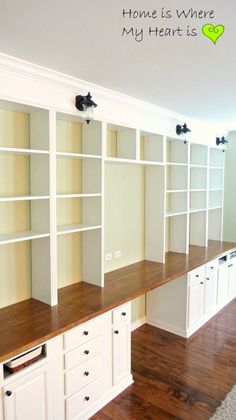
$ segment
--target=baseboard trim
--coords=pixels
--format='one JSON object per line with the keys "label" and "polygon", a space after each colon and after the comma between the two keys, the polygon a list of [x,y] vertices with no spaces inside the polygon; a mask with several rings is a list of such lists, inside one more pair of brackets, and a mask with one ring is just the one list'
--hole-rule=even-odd
{"label": "baseboard trim", "polygon": [[187,338],[187,333],[186,331],[179,328],[175,327],[163,322],[147,318],[146,323],[150,325],[161,329],[166,331],[177,335],[182,337]]}
{"label": "baseboard trim", "polygon": [[146,317],[142,317],[144,318],[141,318],[133,322],[132,322],[131,326],[131,330],[132,332],[146,323]]}

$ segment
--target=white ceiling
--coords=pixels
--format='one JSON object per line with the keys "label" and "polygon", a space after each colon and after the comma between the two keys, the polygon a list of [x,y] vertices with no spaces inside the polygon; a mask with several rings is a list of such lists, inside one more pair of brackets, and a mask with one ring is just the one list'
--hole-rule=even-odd
{"label": "white ceiling", "polygon": [[[22,0],[18,1],[0,0],[0,51],[77,77],[127,94],[180,113],[208,121],[225,124],[230,128],[236,128],[236,55],[235,51],[236,37],[236,0],[192,0],[191,5],[189,0],[82,0]],[[122,9],[145,10],[160,10],[162,6],[173,10],[194,7],[215,11],[215,18],[199,20],[189,19],[153,20],[149,19],[133,20],[122,18]],[[162,38],[146,37],[139,44],[129,37],[121,37],[123,26],[147,29],[165,26],[176,27],[180,25],[185,28],[189,25],[197,28],[198,37]],[[202,24],[211,23],[225,25],[225,32],[215,45],[201,34]]]}

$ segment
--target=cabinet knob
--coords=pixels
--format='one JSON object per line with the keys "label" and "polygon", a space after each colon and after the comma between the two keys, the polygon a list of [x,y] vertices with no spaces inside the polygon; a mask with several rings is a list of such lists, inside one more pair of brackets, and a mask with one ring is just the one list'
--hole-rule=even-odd
{"label": "cabinet knob", "polygon": [[90,399],[90,397],[89,396],[85,396],[84,400],[85,399],[87,401],[91,400]]}
{"label": "cabinet knob", "polygon": [[207,276],[206,280],[210,280],[209,276],[208,278]]}
{"label": "cabinet knob", "polygon": [[122,312],[122,316],[126,316],[126,312]]}
{"label": "cabinet knob", "polygon": [[84,331],[83,333],[86,337],[89,333],[88,331]]}
{"label": "cabinet knob", "polygon": [[114,331],[115,334],[119,334],[119,331],[117,330]]}
{"label": "cabinet knob", "polygon": [[12,394],[12,391],[8,390],[7,389],[6,394],[9,398]]}
{"label": "cabinet knob", "polygon": [[84,374],[85,376],[89,376],[89,372],[87,371],[85,371]]}
{"label": "cabinet knob", "polygon": [[213,265],[212,267],[211,265],[211,269],[214,269]]}
{"label": "cabinet knob", "polygon": [[85,350],[84,353],[84,354],[88,355],[89,354],[89,350]]}
{"label": "cabinet knob", "polygon": [[201,285],[205,284],[203,283],[205,282],[200,282]]}
{"label": "cabinet knob", "polygon": [[199,276],[197,273],[196,277],[198,278]]}

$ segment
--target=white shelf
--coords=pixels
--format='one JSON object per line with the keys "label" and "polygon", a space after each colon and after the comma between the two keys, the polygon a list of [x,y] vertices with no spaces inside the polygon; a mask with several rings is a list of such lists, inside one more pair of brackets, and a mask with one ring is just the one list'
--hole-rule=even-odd
{"label": "white shelf", "polygon": [[27,196],[6,196],[0,197],[0,202],[20,201],[44,200],[50,199],[49,198],[49,196],[35,196],[29,195]]}
{"label": "white shelf", "polygon": [[209,188],[210,193],[212,191],[223,191],[223,188]]}
{"label": "white shelf", "polygon": [[187,211],[182,211],[178,212],[170,211],[171,212],[166,212],[165,217],[169,217],[176,216],[180,215],[187,214]]}
{"label": "white shelf", "polygon": [[57,194],[56,197],[57,199],[68,198],[84,198],[97,197],[101,197],[101,193],[88,193],[90,194],[83,193],[85,194],[81,193],[77,193],[79,194]]}
{"label": "white shelf", "polygon": [[84,154],[78,153],[59,152],[56,152],[56,156],[59,158],[79,159],[101,159],[103,158],[99,155]]}
{"label": "white shelf", "polygon": [[124,163],[128,164],[143,165],[160,166],[164,166],[164,163],[162,162],[150,161],[138,160],[122,158],[114,158],[106,157],[105,159],[105,163],[109,163],[124,164]]}
{"label": "white shelf", "polygon": [[190,167],[193,168],[200,168],[207,169],[207,165],[194,164],[190,164]]}
{"label": "white shelf", "polygon": [[221,166],[210,166],[209,169],[214,170],[222,170],[225,169]]}
{"label": "white shelf", "polygon": [[73,224],[71,225],[58,226],[57,229],[57,235],[61,235],[69,233],[78,232],[89,231],[99,229],[101,229],[101,225],[97,225],[81,224]]}
{"label": "white shelf", "polygon": [[209,211],[212,210],[222,209],[222,206],[212,206],[208,208]]}
{"label": "white shelf", "polygon": [[195,188],[197,189],[190,189],[190,192],[204,192],[208,190],[206,189],[201,189]]}
{"label": "white shelf", "polygon": [[171,162],[166,162],[166,165],[177,166],[182,166],[186,167],[189,165],[187,163],[183,163]]}
{"label": "white shelf", "polygon": [[14,154],[19,155],[38,155],[36,154],[45,155],[49,155],[49,151],[45,150],[28,149],[22,148],[16,148],[0,147],[0,153]]}
{"label": "white shelf", "polygon": [[178,193],[187,192],[187,189],[182,189],[184,190],[166,190],[166,193]]}
{"label": "white shelf", "polygon": [[42,238],[49,237],[49,233],[47,232],[39,232],[28,230],[30,231],[24,231],[15,233],[3,234],[0,235],[0,244],[6,244],[19,242],[29,240]]}
{"label": "white shelf", "polygon": [[189,211],[191,213],[201,212],[206,211],[206,208],[196,209],[198,208],[190,208]]}

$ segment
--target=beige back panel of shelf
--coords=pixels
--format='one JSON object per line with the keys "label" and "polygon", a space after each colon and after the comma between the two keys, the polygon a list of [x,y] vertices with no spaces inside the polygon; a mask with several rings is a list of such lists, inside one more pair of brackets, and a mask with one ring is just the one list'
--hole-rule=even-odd
{"label": "beige back panel of shelf", "polygon": [[0,146],[4,147],[27,148],[29,147],[29,116],[27,113],[4,110],[0,109]]}
{"label": "beige back panel of shelf", "polygon": [[26,299],[31,298],[31,255],[30,248],[31,246],[30,241],[27,241],[18,243],[0,246],[0,265],[1,269],[0,284],[0,307],[2,307],[10,305]]}
{"label": "beige back panel of shelf", "polygon": [[58,275],[58,288],[64,287],[72,284],[81,281],[81,268],[82,264],[81,247],[81,233],[71,233],[73,234],[68,234],[58,237],[57,246]]}
{"label": "beige back panel of shelf", "polygon": [[108,129],[107,132],[107,156],[112,157],[117,157],[117,132],[114,130]]}
{"label": "beige back panel of shelf", "polygon": [[57,151],[59,152],[63,152],[80,153],[82,152],[81,147],[82,149],[82,127],[80,123],[73,122],[64,120],[57,120]]}
{"label": "beige back panel of shelf", "polygon": [[0,154],[0,196],[19,195],[28,195],[30,192],[30,181],[29,177],[30,165],[30,160],[28,156]]}
{"label": "beige back panel of shelf", "polygon": [[0,203],[0,234],[18,232],[30,229],[31,222],[30,217],[30,205],[29,201],[23,201],[19,202],[10,202]]}
{"label": "beige back panel of shelf", "polygon": [[113,165],[108,164],[105,168],[105,253],[113,252],[120,250],[122,254],[121,257],[105,262],[105,272],[107,272],[144,259],[144,168],[132,165]]}

